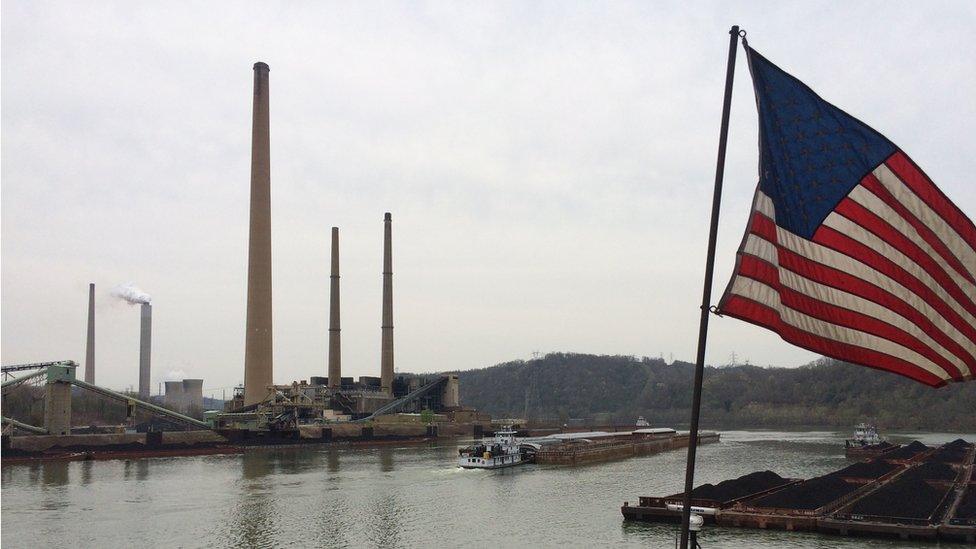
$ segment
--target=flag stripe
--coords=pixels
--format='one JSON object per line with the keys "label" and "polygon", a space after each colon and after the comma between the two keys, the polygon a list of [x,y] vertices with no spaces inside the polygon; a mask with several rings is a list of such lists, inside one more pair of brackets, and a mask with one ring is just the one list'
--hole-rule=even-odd
{"label": "flag stripe", "polygon": [[784,340],[809,350],[829,356],[840,357],[850,362],[873,368],[897,373],[934,387],[944,386],[946,380],[907,361],[878,351],[828,339],[799,329],[783,321],[779,316],[778,312],[762,304],[737,295],[729,295],[723,307],[722,313],[766,328],[778,333]]}
{"label": "flag stripe", "polygon": [[946,349],[953,353],[972,372],[976,372],[976,350],[967,351],[963,346],[969,343],[957,330],[949,329],[947,334],[935,326],[927,316],[895,295],[848,273],[816,263],[785,249],[779,248],[779,259],[782,267],[814,281],[861,297],[880,306],[889,308],[896,313],[909,320],[929,335]]}
{"label": "flag stripe", "polygon": [[[942,284],[959,292],[972,304],[976,291],[976,287],[970,279],[956,271],[941,254],[934,249],[927,240],[920,236],[911,224],[881,199],[862,185],[853,189],[848,200],[857,204],[869,213],[866,217],[875,228],[864,223],[861,225],[887,240],[906,255],[913,258],[917,263],[935,276],[942,278],[949,277]],[[975,311],[970,305],[969,310]]]}
{"label": "flag stripe", "polygon": [[954,204],[945,195],[903,151],[898,150],[884,162],[896,175],[899,179],[930,207],[967,243],[970,250],[976,250],[976,225]]}
{"label": "flag stripe", "polygon": [[942,379],[948,378],[945,372],[935,364],[918,353],[895,342],[863,331],[852,329],[817,319],[784,305],[781,295],[775,288],[755,280],[739,276],[733,286],[733,293],[764,305],[769,308],[776,311],[783,322],[808,333],[840,343],[846,343],[865,348],[873,349],[893,357],[907,361]]}
{"label": "flag stripe", "polygon": [[949,219],[959,212],[950,203],[947,205],[940,202],[945,197],[921,176],[913,177],[904,165],[899,172],[895,172],[887,163],[896,164],[894,155],[872,172],[878,181],[901,203],[911,212],[933,230],[964,266],[976,265],[976,231],[970,223],[968,229],[964,221]]}
{"label": "flag stripe", "polygon": [[976,310],[971,300],[935,262],[932,258],[914,245],[882,220],[853,201],[846,198],[825,221],[824,225],[832,228],[871,248],[933,291],[976,329],[976,319],[972,316]]}
{"label": "flag stripe", "polygon": [[[778,264],[810,279],[854,294],[889,308],[912,321],[962,360],[972,371],[976,366],[976,342],[962,333],[930,304],[900,284],[869,267],[849,257],[800,238],[775,225],[772,220],[756,211],[749,228],[752,233],[768,241],[776,243],[776,249],[768,252]],[[740,254],[753,253],[748,238]]]}
{"label": "flag stripe", "polygon": [[739,271],[740,276],[761,282],[775,289],[779,294],[783,305],[816,319],[845,328],[867,333],[891,341],[918,353],[942,369],[946,374],[937,373],[941,376],[947,375],[955,379],[962,379],[962,373],[952,362],[957,359],[923,333],[918,327],[890,311],[858,297],[812,282],[784,269],[780,269],[757,258],[744,256]]}
{"label": "flag stripe", "polygon": [[946,246],[930,228],[925,225],[891,194],[877,179],[872,173],[862,180],[861,185],[883,201],[896,212],[914,228],[919,236],[925,240],[957,273],[966,278],[971,282],[976,283],[976,278],[973,273],[965,268],[956,256],[952,254]]}
{"label": "flag stripe", "polygon": [[976,340],[976,329],[965,321],[952,306],[946,303],[931,289],[880,253],[844,234],[830,227],[822,226],[813,242],[856,259],[857,261],[914,293],[931,305],[944,318],[959,331],[971,339]]}

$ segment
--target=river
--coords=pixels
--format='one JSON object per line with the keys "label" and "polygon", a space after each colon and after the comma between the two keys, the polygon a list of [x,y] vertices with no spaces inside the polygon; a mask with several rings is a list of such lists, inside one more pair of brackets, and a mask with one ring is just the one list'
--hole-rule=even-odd
{"label": "river", "polygon": [[[242,455],[51,463],[3,466],[0,505],[0,541],[5,549],[28,547],[562,547],[674,547],[674,526],[623,522],[619,508],[624,501],[635,501],[639,495],[663,495],[678,492],[683,484],[684,450],[577,468],[533,465],[498,471],[461,470],[454,466],[457,443],[441,442],[435,445],[409,445],[366,448],[317,445],[297,448],[253,449]],[[766,468],[788,477],[811,477],[844,467],[843,440],[847,432],[722,431],[722,442],[700,447],[696,483],[715,482]],[[707,527],[700,540],[704,548],[917,548],[917,543],[842,538],[807,534]],[[974,442],[975,434],[903,433],[889,437],[894,441],[921,440],[929,445],[961,437]]]}

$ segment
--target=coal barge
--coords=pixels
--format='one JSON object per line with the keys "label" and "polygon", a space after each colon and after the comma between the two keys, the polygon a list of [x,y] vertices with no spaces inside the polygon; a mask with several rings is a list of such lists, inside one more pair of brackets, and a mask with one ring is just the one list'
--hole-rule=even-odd
{"label": "coal barge", "polygon": [[[856,463],[837,471],[807,480],[785,478],[771,471],[757,472],[714,485],[706,484],[695,488],[691,495],[693,511],[703,516],[706,522],[720,526],[808,531],[847,536],[891,537],[903,539],[958,541],[976,544],[976,479],[973,474],[976,445],[960,439],[933,449],[918,441],[893,449],[871,460]],[[625,520],[680,523],[684,493],[662,497],[640,497],[636,506],[627,502],[620,508]]]}

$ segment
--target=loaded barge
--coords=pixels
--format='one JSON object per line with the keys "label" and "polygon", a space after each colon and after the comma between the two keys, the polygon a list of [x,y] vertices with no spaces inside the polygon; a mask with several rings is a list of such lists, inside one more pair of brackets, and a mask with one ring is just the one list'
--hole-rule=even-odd
{"label": "loaded barge", "polygon": [[[606,432],[602,431],[556,434],[545,437],[523,440],[523,445],[531,445],[534,450],[535,463],[559,465],[576,465],[621,459],[667,451],[688,446],[688,432],[679,432],[669,428],[643,428],[624,432]],[[707,431],[699,432],[699,444],[718,442],[720,437],[718,433]]]}
{"label": "loaded barge", "polygon": [[[706,484],[692,490],[693,511],[703,516],[705,521],[719,526],[811,531],[848,536],[894,537],[904,539],[948,540],[976,543],[976,479],[973,474],[976,446],[961,439],[933,449],[917,441],[826,475],[806,480],[784,478],[770,471],[758,472],[714,485]],[[680,522],[684,493],[661,497],[640,497],[637,505],[624,504],[620,510],[626,520],[661,522]]]}

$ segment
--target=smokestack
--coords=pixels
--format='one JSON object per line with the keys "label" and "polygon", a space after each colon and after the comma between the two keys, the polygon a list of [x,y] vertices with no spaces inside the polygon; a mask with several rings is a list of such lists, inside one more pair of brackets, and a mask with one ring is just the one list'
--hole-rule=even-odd
{"label": "smokestack", "polygon": [[84,382],[91,384],[95,383],[95,321],[94,309],[95,289],[94,283],[89,283],[89,290],[88,317],[87,331],[85,367]]}
{"label": "smokestack", "polygon": [[387,212],[384,218],[384,244],[383,277],[382,331],[381,362],[381,387],[383,391],[392,396],[392,386],[394,371],[393,333],[392,292],[392,224],[391,213]]}
{"label": "smokestack", "polygon": [[245,358],[245,386],[244,405],[259,403],[267,396],[267,387],[273,384],[272,323],[271,209],[270,198],[269,69],[269,65],[258,61],[254,66],[250,208]]}
{"label": "smokestack", "polygon": [[147,400],[150,395],[150,368],[151,346],[151,324],[152,306],[148,303],[141,303],[141,310],[140,348],[139,371],[139,395],[140,399]]}
{"label": "smokestack", "polygon": [[332,227],[332,234],[330,292],[330,316],[329,339],[328,373],[329,387],[337,390],[341,384],[341,354],[340,331],[340,301],[339,286],[340,282],[339,267],[339,231],[337,227]]}

